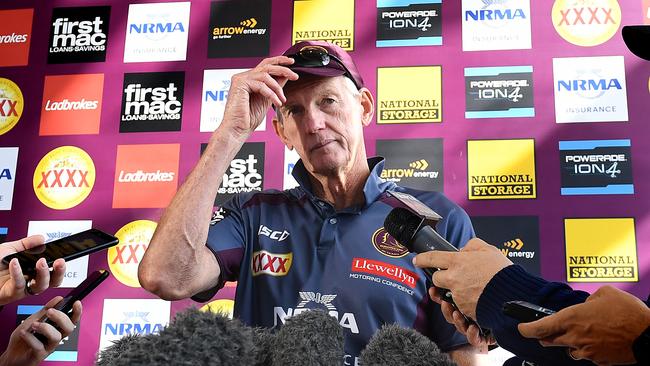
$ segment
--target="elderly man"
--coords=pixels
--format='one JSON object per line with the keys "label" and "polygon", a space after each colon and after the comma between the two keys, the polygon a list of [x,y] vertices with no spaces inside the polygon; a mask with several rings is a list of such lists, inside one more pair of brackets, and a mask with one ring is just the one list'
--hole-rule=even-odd
{"label": "elderly man", "polygon": [[[139,279],[143,287],[165,299],[174,300],[190,297],[207,302],[226,281],[238,281],[234,314],[248,325],[271,327],[281,325],[287,317],[311,308],[323,308],[340,321],[346,338],[344,364],[354,365],[358,355],[374,332],[386,323],[395,323],[416,329],[428,336],[461,365],[474,364],[474,351],[465,338],[444,320],[439,307],[427,297],[426,275],[413,266],[411,254],[383,230],[383,220],[392,208],[386,192],[393,190],[412,194],[445,217],[438,225],[439,232],[458,247],[475,235],[466,213],[439,193],[411,190],[382,180],[383,159],[366,157],[363,128],[371,123],[375,104],[350,56],[339,47],[325,42],[309,41],[293,45],[281,56],[266,59],[254,68],[233,77],[223,121],[213,134],[201,158],[166,210],[139,267]],[[273,124],[276,133],[287,148],[296,150],[301,158],[292,173],[301,186],[287,191],[273,190],[236,196],[222,207],[223,217],[211,221],[212,204],[223,176],[235,155],[262,120],[272,103],[277,111]]]}

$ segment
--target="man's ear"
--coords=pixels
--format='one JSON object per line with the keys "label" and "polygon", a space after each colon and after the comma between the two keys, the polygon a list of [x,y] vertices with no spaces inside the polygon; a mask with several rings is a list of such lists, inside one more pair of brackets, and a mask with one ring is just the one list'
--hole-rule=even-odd
{"label": "man's ear", "polygon": [[361,99],[360,102],[363,109],[362,122],[364,126],[368,126],[371,122],[374,115],[375,102],[371,92],[365,87],[359,91],[361,95],[360,96]]}
{"label": "man's ear", "polygon": [[283,143],[289,150],[293,150],[293,146],[289,143],[284,131],[284,127],[282,123],[279,120],[277,116],[274,116],[272,122],[276,135],[278,136]]}

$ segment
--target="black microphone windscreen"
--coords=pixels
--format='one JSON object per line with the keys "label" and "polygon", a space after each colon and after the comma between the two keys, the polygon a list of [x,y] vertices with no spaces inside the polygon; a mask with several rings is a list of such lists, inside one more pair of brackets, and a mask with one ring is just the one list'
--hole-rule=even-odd
{"label": "black microphone windscreen", "polygon": [[343,363],[344,351],[344,339],[341,327],[336,319],[322,310],[308,310],[288,318],[285,323],[276,334],[272,349],[272,355],[273,365],[281,366],[315,365],[339,366]]}
{"label": "black microphone windscreen", "polygon": [[412,239],[421,223],[421,219],[416,215],[407,209],[401,207],[397,207],[392,209],[386,217],[384,223],[384,227],[387,232],[401,244],[405,246],[408,250],[413,252],[411,247]]}
{"label": "black microphone windscreen", "polygon": [[395,324],[385,325],[374,334],[360,355],[360,364],[364,366],[382,366],[387,365],[420,366],[426,365],[435,366],[455,366],[456,364],[446,354],[442,353],[435,343],[420,333],[413,329],[409,328],[405,328]]}

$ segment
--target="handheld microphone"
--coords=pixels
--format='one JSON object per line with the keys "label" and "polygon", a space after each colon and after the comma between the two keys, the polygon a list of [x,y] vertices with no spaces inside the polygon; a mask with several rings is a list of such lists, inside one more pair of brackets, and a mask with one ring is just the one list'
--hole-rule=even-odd
{"label": "handheld microphone", "polygon": [[380,330],[375,333],[360,355],[360,364],[364,366],[378,366],[393,365],[416,366],[426,365],[439,366],[455,366],[456,364],[446,354],[442,353],[436,344],[426,337],[413,329],[400,327],[396,324],[389,324],[383,326]]}

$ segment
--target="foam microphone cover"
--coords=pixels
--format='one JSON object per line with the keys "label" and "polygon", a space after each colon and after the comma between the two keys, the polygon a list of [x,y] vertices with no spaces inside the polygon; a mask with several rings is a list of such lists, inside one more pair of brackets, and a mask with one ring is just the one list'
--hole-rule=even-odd
{"label": "foam microphone cover", "polygon": [[306,365],[339,366],[343,363],[344,351],[344,339],[341,327],[336,319],[322,310],[309,310],[288,318],[285,323],[275,335],[272,350],[272,361],[274,366],[291,366]]}
{"label": "foam microphone cover", "polygon": [[254,345],[258,336],[252,328],[245,326],[237,320],[231,320],[226,315],[200,311],[194,308],[177,313],[174,320],[158,334],[152,334],[120,340],[100,353],[97,366],[172,365],[188,366],[207,365],[256,365],[258,348]]}
{"label": "foam microphone cover", "polygon": [[360,364],[364,366],[382,366],[387,365],[420,366],[426,365],[433,366],[455,366],[456,364],[446,354],[442,353],[436,344],[422,334],[411,328],[405,328],[395,324],[389,324],[383,326],[380,330],[375,333],[361,353],[360,358]]}

